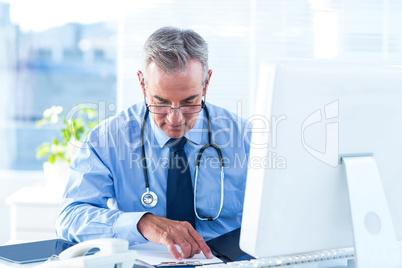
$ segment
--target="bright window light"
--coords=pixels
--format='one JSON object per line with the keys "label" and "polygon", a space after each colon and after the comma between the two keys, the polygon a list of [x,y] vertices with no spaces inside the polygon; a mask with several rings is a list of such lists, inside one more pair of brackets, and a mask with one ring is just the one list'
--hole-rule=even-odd
{"label": "bright window light", "polygon": [[10,11],[11,21],[16,24],[20,25],[22,31],[42,31],[57,26],[63,25],[69,22],[77,22],[85,24],[103,21],[115,20],[117,18],[118,6],[115,1],[77,0],[62,1],[46,0],[8,0],[12,7]]}
{"label": "bright window light", "polygon": [[335,12],[323,11],[318,11],[314,13],[313,21],[314,43],[314,54],[316,58],[335,58],[338,56],[339,42],[339,20],[338,16]]}

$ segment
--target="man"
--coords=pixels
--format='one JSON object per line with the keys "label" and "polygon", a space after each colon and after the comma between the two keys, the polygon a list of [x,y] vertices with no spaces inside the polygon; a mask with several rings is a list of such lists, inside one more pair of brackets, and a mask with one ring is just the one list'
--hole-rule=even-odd
{"label": "man", "polygon": [[[112,118],[100,123],[88,136],[70,166],[70,174],[56,228],[59,237],[73,241],[80,241],[104,237],[114,237],[126,239],[132,244],[149,241],[166,245],[173,256],[179,260],[190,257],[202,251],[207,258],[213,257],[205,241],[240,227],[245,185],[250,133],[244,122],[228,111],[205,102],[206,95],[212,73],[208,68],[208,50],[206,42],[194,31],[166,27],[158,30],[149,37],[144,46],[144,70],[137,73],[144,96],[144,103],[134,105]],[[195,174],[197,156],[201,148],[208,143],[214,143],[221,152],[222,156],[211,146],[203,150],[197,178]],[[113,210],[107,203],[114,199],[116,205]],[[182,249],[180,254],[175,245]],[[221,164],[224,174],[221,178]],[[211,133],[207,131],[211,124]]]}

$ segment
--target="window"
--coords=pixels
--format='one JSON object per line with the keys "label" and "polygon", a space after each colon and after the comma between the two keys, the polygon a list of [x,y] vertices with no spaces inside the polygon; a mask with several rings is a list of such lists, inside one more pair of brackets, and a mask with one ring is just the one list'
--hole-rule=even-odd
{"label": "window", "polygon": [[402,62],[402,2],[398,0],[358,0],[354,1],[342,0],[242,0],[220,1],[209,0],[188,2],[179,0],[157,0],[153,1],[138,1],[132,5],[128,4],[122,8],[119,25],[118,62],[118,107],[127,107],[133,103],[142,101],[141,91],[135,71],[141,68],[141,51],[146,38],[154,31],[160,27],[168,25],[183,28],[191,28],[200,33],[209,44],[209,64],[213,72],[208,92],[207,100],[246,117],[252,114],[256,84],[260,61],[265,58],[274,59],[325,60],[331,61],[372,62],[399,64]]}
{"label": "window", "polygon": [[[117,22],[106,15],[104,20],[100,15],[91,22],[82,21],[71,12],[64,21],[50,20],[46,16],[63,11],[62,7],[54,11],[45,12],[41,6],[43,1],[24,2],[24,7],[17,1],[9,3],[0,2],[0,77],[2,88],[0,92],[1,105],[0,120],[0,145],[2,149],[0,153],[0,169],[6,169],[29,170],[42,169],[42,161],[36,159],[36,147],[46,141],[50,141],[53,136],[58,135],[57,131],[51,127],[35,128],[35,122],[42,118],[43,111],[52,106],[62,106],[66,112],[73,107],[81,103],[105,103],[105,107],[116,102],[116,60]],[[56,1],[62,6],[71,3]],[[30,21],[25,17],[29,14],[33,15]],[[29,9],[29,13],[18,14]],[[111,115],[112,111],[106,111],[107,115]],[[45,15],[42,21],[38,18]],[[37,25],[39,21],[44,23]],[[76,10],[80,7],[75,5]]]}
{"label": "window", "polygon": [[[214,71],[206,100],[246,117],[252,114],[255,90],[260,60],[264,58],[277,59],[302,59],[315,60],[371,62],[398,64],[402,63],[402,2],[398,0],[325,0],[285,0],[281,1],[273,0],[189,1],[176,0],[130,1],[54,1],[37,0],[0,2],[0,86],[0,127],[1,169],[41,169],[41,162],[35,159],[35,147],[55,134],[49,129],[36,129],[34,124],[45,109],[53,105],[62,105],[65,109],[82,102],[97,102],[116,103],[119,110],[143,100],[136,73],[141,67],[142,48],[147,36],[160,27],[168,25],[184,28],[192,28],[201,34],[210,45],[210,67]],[[36,16],[30,23],[24,20],[30,13]],[[48,17],[40,19],[45,3]],[[16,17],[17,10],[26,12]]]}

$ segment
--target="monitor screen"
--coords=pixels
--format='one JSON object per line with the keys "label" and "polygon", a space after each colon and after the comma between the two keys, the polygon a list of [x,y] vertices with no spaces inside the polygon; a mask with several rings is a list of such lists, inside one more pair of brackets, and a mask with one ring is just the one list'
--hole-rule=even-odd
{"label": "monitor screen", "polygon": [[274,62],[264,61],[260,69],[254,116],[251,118],[254,129],[251,141],[240,245],[241,249],[255,257],[270,257],[349,247],[354,246],[349,197],[344,165],[339,162],[340,155],[349,154],[372,154],[377,166],[397,238],[402,240],[402,167],[400,154],[402,150],[402,66],[368,64],[291,61]]}

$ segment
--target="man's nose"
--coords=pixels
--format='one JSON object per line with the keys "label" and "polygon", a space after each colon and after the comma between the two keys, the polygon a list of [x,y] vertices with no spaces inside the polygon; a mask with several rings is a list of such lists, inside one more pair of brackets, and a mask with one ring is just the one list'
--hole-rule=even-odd
{"label": "man's nose", "polygon": [[173,108],[173,106],[170,112],[167,116],[169,121],[172,123],[180,123],[182,119],[183,115],[180,109],[178,108]]}

